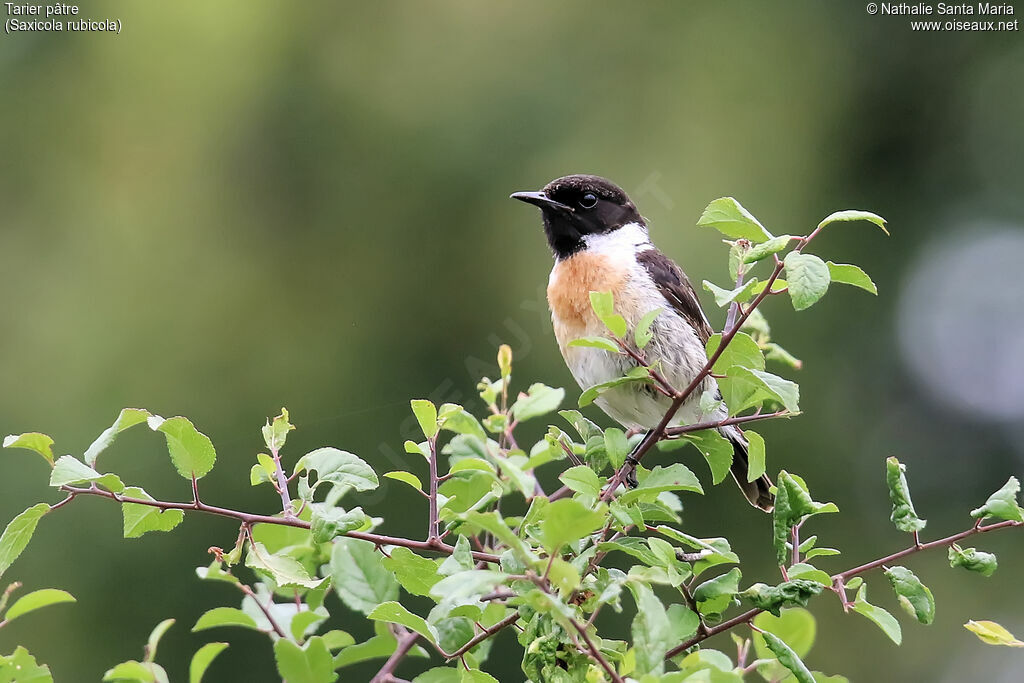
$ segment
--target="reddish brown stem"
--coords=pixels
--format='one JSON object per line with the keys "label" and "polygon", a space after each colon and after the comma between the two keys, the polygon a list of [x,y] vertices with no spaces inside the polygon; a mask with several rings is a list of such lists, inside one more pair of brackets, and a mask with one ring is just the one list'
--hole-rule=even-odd
{"label": "reddish brown stem", "polygon": [[[121,502],[134,503],[166,510],[175,509],[186,511],[196,511],[229,518],[251,525],[261,523],[309,529],[310,523],[294,517],[278,517],[249,513],[202,503],[185,503],[151,500],[122,496],[97,488],[78,488],[62,485],[61,491],[78,495],[93,495]],[[390,545],[406,547],[412,549],[450,555],[454,552],[454,547],[436,539],[432,542],[428,541],[419,541],[392,536],[365,532],[352,531],[343,535],[349,537],[369,541],[377,545]],[[500,563],[499,555],[476,551],[471,551],[475,560],[491,563]]]}
{"label": "reddish brown stem", "polygon": [[394,671],[403,658],[407,655],[414,645],[419,636],[414,632],[402,629],[403,633],[399,635],[396,649],[377,673],[371,680],[371,683],[392,683],[397,680],[394,675]]}
{"label": "reddish brown stem", "polygon": [[[1022,522],[1009,520],[983,525],[976,525],[966,530],[938,540],[913,546],[879,559],[842,572],[832,576],[834,591],[836,586],[841,587],[837,592],[844,601],[844,608],[846,601],[842,587],[848,579],[880,567],[891,564],[897,560],[924,550],[945,547],[970,536],[1000,529],[1024,526]],[[764,610],[760,609],[752,609],[713,627],[708,628],[705,634],[699,633],[666,652],[666,659],[672,658],[712,636],[749,622]]]}

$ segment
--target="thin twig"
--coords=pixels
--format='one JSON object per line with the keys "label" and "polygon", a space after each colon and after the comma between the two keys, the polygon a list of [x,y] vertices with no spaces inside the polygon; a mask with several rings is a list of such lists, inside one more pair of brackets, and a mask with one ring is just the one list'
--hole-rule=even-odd
{"label": "thin twig", "polygon": [[[1008,520],[984,525],[975,525],[966,530],[938,540],[910,547],[832,576],[833,588],[844,602],[844,608],[849,604],[844,595],[844,586],[848,579],[880,567],[891,564],[897,560],[924,550],[945,547],[970,536],[1000,529],[1024,526],[1022,522]],[[755,608],[713,627],[708,628],[706,633],[696,635],[666,652],[666,659],[670,659],[712,636],[750,621],[764,610]]]}
{"label": "thin twig", "polygon": [[430,481],[429,484],[429,503],[428,534],[427,536],[428,542],[439,538],[439,517],[437,501],[438,485],[437,452],[437,439],[436,435],[428,440],[430,449],[429,470]]}
{"label": "thin twig", "polygon": [[[268,606],[264,605],[259,599],[251,587],[242,583],[235,584],[243,594],[251,598],[267,619],[274,632],[283,639],[287,639],[288,637],[276,620],[272,614]],[[273,604],[273,599],[271,595],[271,604]]]}
{"label": "thin twig", "polygon": [[282,510],[286,517],[293,516],[293,510],[288,485],[288,479],[284,472],[279,453],[279,449],[271,449],[271,455],[275,464],[275,475],[277,482],[275,488],[279,491],[282,502]]}
{"label": "thin twig", "polygon": [[[244,512],[203,503],[184,503],[152,500],[123,496],[98,488],[79,488],[68,486],[61,486],[62,491],[79,495],[92,495],[107,498],[118,502],[139,504],[166,510],[196,511],[238,520],[249,525],[260,524],[268,524],[308,529],[311,523],[294,517],[279,517]],[[365,532],[351,531],[342,535],[352,538],[369,541],[377,545],[389,545],[406,547],[412,549],[450,555],[454,552],[454,547],[437,539],[433,542],[419,541],[392,536]],[[498,555],[476,551],[470,551],[475,560],[498,564],[501,560]]]}
{"label": "thin twig", "polygon": [[[784,264],[778,260],[775,267],[764,288],[738,318],[733,326],[724,332],[717,348],[702,368],[682,391],[676,392],[672,402],[658,424],[645,438],[631,455],[632,463],[637,462],[663,438],[666,430],[678,411],[695,390],[702,385],[716,363],[747,319],[762,301],[770,294],[772,286],[783,270]],[[601,500],[608,501],[614,496],[614,492],[622,484],[625,473],[631,465],[628,461],[624,466],[620,467],[610,479],[601,495]]]}
{"label": "thin twig", "polygon": [[792,416],[792,413],[786,410],[781,410],[771,413],[761,413],[750,415],[732,417],[719,420],[667,428],[664,434],[669,437],[676,436],[683,434],[731,425],[748,423],[750,422]]}
{"label": "thin twig", "polygon": [[371,680],[371,683],[394,683],[400,679],[394,677],[393,673],[397,666],[413,647],[419,636],[417,633],[405,629],[401,627],[395,627],[401,629],[396,649],[377,673]]}
{"label": "thin twig", "polygon": [[453,653],[447,653],[439,649],[441,653],[446,659],[451,660],[460,657],[467,652],[472,649],[481,642],[489,638],[508,626],[513,625],[519,618],[519,613],[517,611],[490,627],[485,629]]}

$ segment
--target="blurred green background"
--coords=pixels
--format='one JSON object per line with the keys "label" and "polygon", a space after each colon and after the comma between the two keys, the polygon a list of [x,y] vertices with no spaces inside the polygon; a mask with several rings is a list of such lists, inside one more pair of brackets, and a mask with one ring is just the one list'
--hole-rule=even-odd
{"label": "blurred green background", "polygon": [[[693,227],[707,201],[733,194],[776,234],[806,231],[831,210],[862,207],[889,219],[891,239],[865,224],[836,227],[815,244],[818,254],[863,266],[877,281],[880,297],[841,287],[809,311],[795,315],[783,301],[768,302],[776,339],[806,362],[800,376],[805,416],[765,426],[771,466],[804,474],[818,499],[836,501],[845,514],[814,522],[810,531],[848,554],[820,564],[833,572],[905,545],[888,520],[883,458],[896,453],[905,463],[929,539],[966,527],[968,511],[1023,467],[1024,349],[1019,264],[1024,248],[1024,48],[1020,33],[912,33],[907,17],[869,16],[860,2],[289,3],[271,2],[90,3],[81,16],[122,19],[122,34],[20,34],[0,36],[0,207],[0,433],[46,431],[61,453],[80,453],[125,405],[191,418],[217,445],[220,466],[203,482],[206,499],[260,511],[274,511],[276,497],[247,483],[264,419],[287,405],[299,429],[288,442],[291,458],[326,443],[354,451],[386,471],[405,461],[400,448],[411,428],[407,399],[427,396],[480,408],[473,389],[502,341],[513,345],[517,380],[569,386],[570,403],[578,394],[553,342],[542,292],[551,263],[535,210],[505,198],[572,171],[605,174],[628,190],[651,222],[653,238],[696,280],[725,281],[725,250],[714,232]],[[231,639],[210,680],[275,681],[269,647],[256,633],[188,633],[202,610],[238,601],[232,590],[199,582],[191,570],[208,562],[207,546],[232,544],[236,530],[228,521],[190,518],[176,531],[124,542],[116,506],[84,499],[43,521],[32,546],[3,579],[70,590],[80,602],[26,618],[0,632],[0,652],[23,643],[63,681],[96,680],[115,662],[140,656],[146,632],[163,617],[178,618],[159,653],[175,681],[183,678],[190,653],[207,639]],[[902,649],[827,595],[814,604],[821,636],[807,663],[861,681],[1019,681],[1020,651],[985,646],[960,626],[969,619],[993,619],[1024,633],[1018,581],[1024,557],[1019,533],[979,538],[981,548],[998,552],[1003,569],[990,578],[950,570],[939,552],[908,562],[939,600],[934,626],[907,624]],[[769,519],[742,504],[731,484],[687,500],[685,528],[698,535],[727,535],[751,564],[744,582],[772,581]],[[161,439],[141,429],[120,439],[104,463],[158,497],[187,499],[187,486],[173,473]],[[40,498],[53,502],[44,462],[26,451],[1,453],[0,516],[4,522]],[[391,482],[366,507],[387,517],[385,533],[421,534],[425,507]],[[504,636],[486,668],[503,681],[522,680],[511,637]],[[874,577],[872,598],[895,608],[884,579]],[[370,628],[351,614],[340,625],[360,636]],[[346,673],[342,680],[365,680],[376,667]]]}

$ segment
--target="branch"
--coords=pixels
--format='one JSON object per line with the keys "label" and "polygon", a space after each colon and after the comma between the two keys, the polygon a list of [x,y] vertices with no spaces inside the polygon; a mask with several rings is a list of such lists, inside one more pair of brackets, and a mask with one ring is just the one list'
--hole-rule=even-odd
{"label": "branch", "polygon": [[398,639],[396,650],[388,659],[375,676],[371,679],[371,683],[392,683],[399,680],[392,674],[400,662],[408,653],[414,645],[419,636],[417,633],[402,628],[403,632]]}
{"label": "branch", "polygon": [[772,413],[761,413],[750,415],[732,417],[720,420],[668,428],[665,431],[665,436],[670,437],[707,429],[712,429],[724,426],[782,417],[789,417],[794,414],[786,410],[782,410]]}
{"label": "branch", "polygon": [[595,645],[588,634],[585,627],[581,626],[575,619],[569,619],[572,625],[582,638],[586,644],[591,658],[598,662],[614,683],[624,683],[624,680],[619,676],[615,670]]}
{"label": "branch", "polygon": [[[249,525],[258,524],[269,524],[309,529],[310,523],[295,517],[278,517],[244,512],[198,502],[184,503],[144,499],[122,496],[96,487],[80,488],[65,485],[59,488],[66,493],[77,495],[92,495],[110,499],[122,503],[133,503],[168,510],[196,511],[233,519]],[[379,546],[388,545],[406,547],[411,549],[450,555],[454,552],[454,547],[436,539],[432,541],[420,541],[366,532],[352,531],[342,535],[349,537],[369,541]],[[500,562],[499,556],[485,552],[471,551],[475,560],[496,564]]]}
{"label": "branch", "polygon": [[[784,266],[783,261],[778,261],[764,288],[746,308],[731,328],[724,332],[718,347],[685,389],[676,393],[671,404],[659,423],[645,438],[631,455],[633,462],[639,461],[665,435],[665,431],[680,408],[709,375],[714,365],[750,315],[771,292],[772,286],[783,270]],[[601,500],[607,501],[611,499],[615,491],[622,483],[625,471],[631,465],[628,461],[611,478],[601,496]],[[808,237],[804,244],[811,239]]]}
{"label": "branch", "polygon": [[[270,611],[269,606],[265,606],[259,599],[250,586],[242,583],[236,585],[244,594],[252,599],[267,619],[275,633],[282,639],[288,639],[288,637],[281,627],[277,622]],[[271,602],[273,602],[273,598],[271,595]]]}
{"label": "branch", "polygon": [[284,472],[281,462],[279,453],[279,449],[271,449],[271,455],[274,461],[275,465],[276,488],[281,496],[282,504],[282,510],[286,517],[294,515],[288,485],[288,479]]}
{"label": "branch", "polygon": [[428,541],[434,541],[439,539],[439,517],[437,501],[438,487],[437,450],[436,435],[429,439],[430,454],[429,465],[429,474],[430,478],[429,487],[429,497]]}
{"label": "branch", "polygon": [[[924,550],[947,547],[960,540],[978,534],[1005,528],[1022,527],[1024,523],[1010,520],[984,525],[975,525],[966,530],[938,540],[922,544],[917,544],[887,556],[831,576],[834,590],[841,595],[840,591],[848,579],[880,567],[891,564],[897,560]],[[669,650],[666,654],[666,659],[670,659],[712,636],[748,622],[765,610],[754,608],[727,621],[707,629],[706,633],[698,634]],[[846,602],[844,597],[844,607]]]}
{"label": "branch", "polygon": [[515,623],[519,618],[520,614],[516,611],[509,616],[490,627],[485,629],[453,653],[447,653],[439,648],[439,651],[446,659],[451,660],[460,657],[481,642],[489,638],[506,627]]}

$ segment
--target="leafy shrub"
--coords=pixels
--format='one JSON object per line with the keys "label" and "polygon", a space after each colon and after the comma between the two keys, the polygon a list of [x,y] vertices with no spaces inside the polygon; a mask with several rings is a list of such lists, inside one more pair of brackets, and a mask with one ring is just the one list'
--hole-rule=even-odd
{"label": "leafy shrub", "polygon": [[[573,342],[632,357],[634,368],[623,377],[583,391],[581,409],[613,385],[646,382],[673,400],[660,427],[645,435],[600,428],[577,410],[559,410],[566,392],[540,384],[512,393],[512,351],[505,345],[498,352],[500,378],[481,380],[482,419],[459,405],[411,401],[424,440],[405,443],[410,469],[381,475],[407,485],[409,494],[427,499],[423,539],[399,538],[377,532],[385,520],[364,513],[359,496],[380,486],[378,472],[353,453],[326,446],[303,455],[286,468],[282,454],[293,426],[285,409],[262,429],[267,452],[258,454],[249,474],[250,484],[275,490],[281,511],[265,514],[222,508],[201,499],[199,482],[216,464],[215,446],[184,417],[162,418],[143,409],[125,409],[80,457],[53,457],[51,437],[36,432],[6,437],[4,447],[34,450],[52,467],[49,485],[66,495],[60,503],[36,503],[9,523],[0,540],[0,575],[19,557],[42,518],[84,496],[102,497],[122,506],[124,538],[174,529],[189,512],[237,520],[239,533],[227,550],[212,548],[213,562],[197,569],[198,577],[237,589],[241,601],[207,610],[191,630],[243,628],[268,634],[280,676],[290,683],[328,683],[347,667],[368,660],[384,660],[374,681],[395,681],[399,665],[418,683],[494,681],[484,669],[494,636],[513,631],[522,649],[522,671],[532,681],[729,682],[757,674],[769,681],[845,681],[809,670],[801,660],[815,641],[816,623],[804,606],[826,591],[837,596],[845,610],[867,617],[898,645],[901,625],[888,611],[870,603],[864,576],[879,568],[911,618],[928,625],[936,606],[930,590],[898,561],[917,552],[946,547],[950,565],[989,576],[996,568],[996,556],[961,545],[973,535],[1024,525],[1015,477],[970,514],[976,521],[962,532],[926,543],[919,538],[925,524],[913,507],[903,465],[891,457],[884,463],[894,526],[912,537],[906,549],[832,575],[815,564],[840,552],[802,533],[816,515],[838,513],[836,504],[816,502],[802,478],[783,470],[778,475],[770,547],[780,568],[780,583],[744,585],[741,562],[726,537],[696,538],[681,525],[682,496],[702,494],[706,484],[685,463],[693,451],[679,451],[669,465],[638,466],[638,487],[624,488],[626,458],[693,446],[706,460],[713,485],[729,473],[733,450],[716,428],[795,416],[800,413],[798,384],[766,370],[767,362],[793,369],[801,363],[776,343],[758,306],[770,296],[787,296],[796,310],[808,309],[836,282],[876,293],[875,285],[859,266],[827,262],[805,251],[815,235],[840,221],[869,221],[884,229],[883,219],[863,211],[833,213],[805,236],[773,236],[735,199],[712,201],[698,222],[728,236],[731,287],[703,285],[728,312],[725,330],[708,341],[708,363],[688,387],[673,387],[643,355],[657,311],[629,331],[609,293],[593,292],[592,305],[609,333]],[[99,458],[122,431],[143,424],[164,436],[173,466],[190,486],[191,501],[160,501],[99,467]],[[140,659],[115,665],[104,681],[167,681],[165,670],[155,662],[160,639],[174,621],[169,618],[154,629]],[[677,409],[712,372],[723,394],[699,397],[709,413],[723,399],[728,419],[668,428]],[[75,599],[64,590],[38,589],[8,604],[19,584],[11,583],[0,599],[1,627],[34,610]],[[49,670],[21,647],[0,660],[0,681],[51,681]],[[620,613],[630,601],[635,605],[628,642],[600,636],[598,617],[605,609]],[[359,644],[342,629],[339,603],[375,622],[375,636]],[[556,413],[560,416],[541,440],[525,449],[516,442],[517,425]],[[971,620],[966,626],[988,644],[1024,646],[998,623]],[[196,683],[227,643],[211,641],[194,653],[189,680]],[[766,471],[764,438],[748,430],[751,482]],[[729,631],[736,655],[705,647],[705,640]],[[546,492],[537,477],[540,470],[559,471],[560,489]],[[607,565],[609,556],[630,563],[626,571]],[[409,609],[405,604],[433,604],[424,614]],[[763,280],[752,274],[764,265],[771,269]]]}

